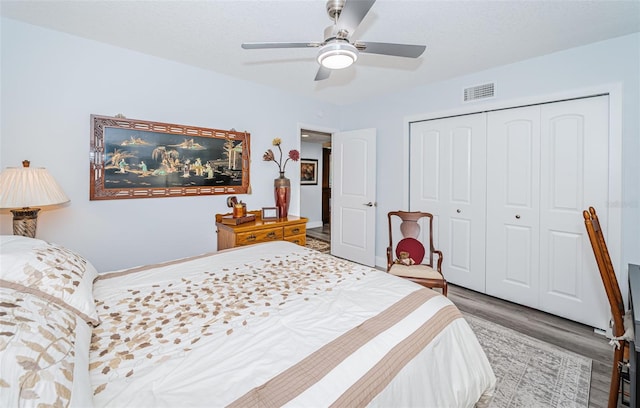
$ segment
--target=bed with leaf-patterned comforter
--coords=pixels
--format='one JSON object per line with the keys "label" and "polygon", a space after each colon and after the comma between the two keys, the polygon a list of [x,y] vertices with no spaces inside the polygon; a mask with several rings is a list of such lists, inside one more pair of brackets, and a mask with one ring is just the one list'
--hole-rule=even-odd
{"label": "bed with leaf-patterned comforter", "polygon": [[[72,340],[64,347],[79,346],[82,356],[68,354],[74,361],[60,363],[61,384],[37,365],[24,363],[13,372],[3,366],[21,350],[12,340],[0,344],[3,365],[0,375],[0,401],[67,406],[119,407],[380,406],[473,407],[479,399],[488,400],[495,385],[494,374],[476,338],[456,307],[445,297],[433,291],[379,271],[285,242],[275,242],[99,275],[79,258],[61,256],[62,248],[37,240],[26,243],[40,248],[38,256],[13,268],[25,277],[44,264],[52,277],[61,270],[72,279],[64,279],[71,297],[64,299],[62,321],[91,330],[66,329]],[[25,282],[7,284],[0,280],[5,301],[0,306],[21,317],[20,330],[52,339],[62,323],[41,330],[47,319],[28,317],[17,309],[32,303],[38,315],[57,312],[58,305],[43,313],[46,303],[26,297],[34,295],[52,296],[23,288]],[[27,368],[32,371],[28,385],[39,384],[44,386],[19,396]],[[79,298],[87,281],[93,280],[91,303]],[[34,338],[25,346],[35,353],[41,349]],[[64,390],[64,398],[60,400],[55,390]]]}
{"label": "bed with leaf-patterned comforter", "polygon": [[382,272],[285,242],[276,242],[165,264],[102,275],[94,285],[97,309],[102,322],[93,332],[90,359],[90,372],[97,406],[327,406],[333,404],[344,406],[376,405],[385,406],[472,406],[494,383],[492,371],[475,337],[457,309],[444,296]]}

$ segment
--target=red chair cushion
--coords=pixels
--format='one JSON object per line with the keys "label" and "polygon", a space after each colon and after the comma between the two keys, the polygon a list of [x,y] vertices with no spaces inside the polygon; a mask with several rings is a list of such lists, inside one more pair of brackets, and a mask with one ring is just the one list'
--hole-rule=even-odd
{"label": "red chair cushion", "polygon": [[420,264],[424,257],[425,253],[425,249],[421,242],[413,238],[404,238],[397,243],[396,250],[396,255],[399,259],[401,252],[405,252],[409,253],[410,258],[413,259],[416,264]]}

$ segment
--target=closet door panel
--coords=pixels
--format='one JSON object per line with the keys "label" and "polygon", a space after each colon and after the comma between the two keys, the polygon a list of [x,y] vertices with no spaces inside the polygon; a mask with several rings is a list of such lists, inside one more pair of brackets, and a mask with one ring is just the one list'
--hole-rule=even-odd
{"label": "closet door panel", "polygon": [[[474,285],[473,281],[475,277],[472,264],[473,229],[472,224],[474,222],[471,189],[472,184],[471,175],[471,165],[472,143],[476,130],[469,122],[465,124],[451,127],[446,140],[449,158],[448,185],[444,187],[447,192],[449,205],[447,216],[449,225],[446,233],[449,237],[448,249],[448,260],[445,255],[446,276],[452,283],[461,284],[478,289],[484,289],[484,285]],[[485,283],[478,280],[480,284]]]}
{"label": "closet door panel", "polygon": [[487,155],[487,252],[486,260],[487,274],[486,293],[532,307],[539,307],[539,280],[538,276],[539,260],[539,155],[540,107],[528,107],[491,112],[488,116]]}
{"label": "closet door panel", "polygon": [[[409,198],[411,211],[423,211],[430,212],[439,217],[448,207],[448,198],[442,187],[443,183],[447,183],[449,178],[448,167],[444,163],[446,159],[442,160],[446,152],[446,144],[442,141],[447,139],[443,133],[443,129],[439,124],[440,120],[422,122],[411,124],[410,131],[410,147]],[[420,202],[420,206],[410,204]],[[437,236],[433,239],[438,242]]]}
{"label": "closet door panel", "polygon": [[[440,183],[447,175],[442,173],[441,155],[442,153],[441,142],[443,138],[441,130],[436,126],[417,126],[413,124],[411,128],[410,181],[410,201],[420,202],[423,206],[423,211],[431,212],[434,216],[434,246],[440,249],[440,227],[441,219],[440,215],[446,206],[445,201],[441,195]],[[422,243],[429,240],[423,238]],[[425,178],[421,175],[431,175]]]}
{"label": "closet door panel", "polygon": [[504,255],[505,261],[503,267],[505,271],[504,279],[508,284],[525,288],[532,288],[535,284],[535,277],[536,271],[532,271],[532,265],[531,252],[529,249],[532,245],[532,240],[535,235],[534,231],[529,227],[506,225],[504,233],[505,238]]}
{"label": "closet door panel", "polygon": [[434,177],[424,177],[415,179],[419,184],[419,188],[410,190],[412,194],[417,194],[421,201],[430,201],[435,204],[441,199],[440,194],[439,182],[442,177],[440,173],[440,147],[441,133],[434,129],[423,133],[414,139],[415,145],[411,147],[418,153],[413,158],[412,162],[415,166],[418,174],[429,174]]}
{"label": "closet door panel", "polygon": [[450,184],[447,189],[450,195],[449,202],[464,205],[471,205],[471,162],[472,140],[474,129],[468,125],[463,127],[456,127],[451,130],[451,135],[448,140],[450,157],[449,164]]}
{"label": "closet door panel", "polygon": [[584,162],[583,151],[585,147],[583,137],[583,119],[574,115],[552,118],[547,125],[547,139],[545,145],[545,164],[549,166],[547,183],[549,195],[549,208],[560,211],[566,210],[573,211],[579,208],[582,202],[583,172]]}
{"label": "closet door panel", "polygon": [[449,180],[448,167],[442,162],[446,162],[446,138],[441,120],[434,120],[415,123],[410,124],[410,152],[409,193],[410,211],[425,211],[434,214],[434,244],[436,248],[442,250],[445,243],[449,242],[448,229],[442,226],[444,213],[448,213],[448,200],[441,186]]}
{"label": "closet door panel", "polygon": [[540,218],[541,240],[544,244],[541,248],[541,302],[545,311],[563,316],[595,327],[606,328],[609,320],[608,304],[585,230],[582,211],[590,206],[596,207],[603,229],[607,226],[608,188],[608,142],[609,138],[608,109],[608,96],[595,97],[549,104],[541,106],[541,120],[544,125],[541,130],[541,177]]}
{"label": "closet door panel", "polygon": [[548,269],[549,277],[549,289],[554,295],[575,301],[583,297],[584,295],[582,280],[583,275],[578,267],[581,264],[574,261],[581,255],[582,235],[558,231],[549,231],[546,242],[547,248],[541,252],[549,254],[548,261],[543,266]]}
{"label": "closet door panel", "polygon": [[[412,123],[410,129],[410,192],[409,203],[411,211],[425,211],[433,213],[435,217],[435,232],[434,243],[443,253],[443,274],[449,282],[475,290],[483,292],[485,287],[485,244],[484,239],[486,195],[485,184],[486,114],[477,114]],[[438,157],[433,156],[437,152]]]}
{"label": "closet door panel", "polygon": [[450,251],[449,260],[448,264],[450,269],[458,271],[464,271],[469,274],[472,268],[471,261],[472,257],[471,252],[471,224],[469,220],[462,219],[458,218],[450,217],[449,221],[450,241],[448,244]]}

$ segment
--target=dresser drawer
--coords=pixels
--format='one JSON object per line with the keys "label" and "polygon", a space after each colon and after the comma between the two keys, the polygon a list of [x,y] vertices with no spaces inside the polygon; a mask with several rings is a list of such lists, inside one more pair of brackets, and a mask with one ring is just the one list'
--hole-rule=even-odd
{"label": "dresser drawer", "polygon": [[263,242],[282,240],[283,238],[283,230],[281,226],[277,228],[260,230],[256,231],[241,233],[237,233],[236,244],[239,245],[248,245]]}
{"label": "dresser drawer", "polygon": [[301,234],[299,235],[289,236],[285,236],[283,240],[287,241],[303,246],[307,245],[306,244],[306,236],[305,234]]}
{"label": "dresser drawer", "polygon": [[306,225],[304,224],[298,224],[296,225],[286,226],[282,227],[284,228],[284,237],[288,237],[296,235],[305,234],[306,234]]}

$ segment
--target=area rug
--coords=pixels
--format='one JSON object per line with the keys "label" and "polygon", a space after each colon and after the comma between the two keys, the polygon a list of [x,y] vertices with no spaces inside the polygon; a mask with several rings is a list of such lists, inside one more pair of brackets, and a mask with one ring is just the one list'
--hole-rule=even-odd
{"label": "area rug", "polygon": [[489,360],[497,379],[497,383],[493,398],[486,404],[477,404],[491,408],[522,407],[588,407],[592,363],[590,359],[469,314],[463,313],[467,321],[474,331]]}
{"label": "area rug", "polygon": [[330,251],[330,243],[307,236],[306,239],[306,247],[317,250],[323,253],[329,253]]}

